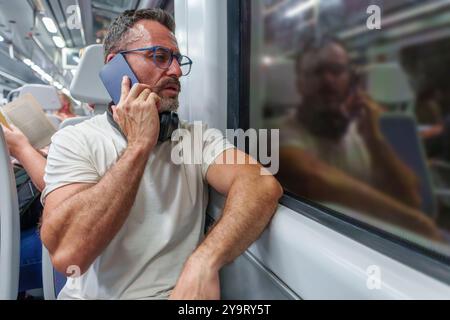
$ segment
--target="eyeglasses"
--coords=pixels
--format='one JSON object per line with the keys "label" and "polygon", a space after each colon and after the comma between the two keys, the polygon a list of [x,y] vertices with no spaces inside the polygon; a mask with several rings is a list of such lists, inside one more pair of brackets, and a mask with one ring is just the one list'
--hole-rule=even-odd
{"label": "eyeglasses", "polygon": [[344,72],[348,72],[350,68],[346,65],[337,63],[324,63],[317,66],[310,71],[317,75],[321,75],[325,73],[330,73],[337,77],[338,76],[342,75]]}
{"label": "eyeglasses", "polygon": [[134,52],[148,52],[149,58],[153,58],[153,63],[159,68],[166,70],[169,69],[172,64],[174,57],[179,65],[183,76],[186,76],[190,73],[193,61],[189,57],[176,53],[166,47],[158,46],[148,47],[129,50],[121,51],[120,50],[119,54],[126,54]]}

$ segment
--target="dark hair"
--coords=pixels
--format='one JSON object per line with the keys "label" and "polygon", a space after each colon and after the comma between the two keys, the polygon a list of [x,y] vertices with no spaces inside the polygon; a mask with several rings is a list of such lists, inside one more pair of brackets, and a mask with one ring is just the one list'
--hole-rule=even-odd
{"label": "dark hair", "polygon": [[127,10],[120,14],[112,23],[109,28],[104,41],[104,53],[105,61],[108,54],[117,52],[117,51],[121,50],[122,41],[130,29],[140,20],[151,20],[156,21],[168,28],[170,31],[175,32],[175,23],[173,17],[167,12],[158,8],[153,8],[151,9],[131,10]]}
{"label": "dark hair", "polygon": [[320,39],[312,38],[307,39],[304,43],[302,47],[297,54],[296,59],[296,71],[300,70],[302,60],[307,54],[312,53],[318,53],[322,49],[332,44],[336,44],[342,48],[347,52],[348,52],[346,44],[339,39],[333,36],[329,35],[323,35]]}

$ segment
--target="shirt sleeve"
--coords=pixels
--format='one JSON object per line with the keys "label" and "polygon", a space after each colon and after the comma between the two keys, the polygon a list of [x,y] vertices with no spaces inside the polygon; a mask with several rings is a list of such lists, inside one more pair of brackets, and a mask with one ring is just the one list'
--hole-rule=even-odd
{"label": "shirt sleeve", "polygon": [[206,128],[203,135],[202,171],[202,175],[204,180],[206,181],[206,177],[207,171],[210,165],[215,161],[218,156],[228,149],[235,148],[235,146],[228,141],[224,136],[220,130],[211,128]]}
{"label": "shirt sleeve", "polygon": [[90,156],[89,149],[89,145],[84,140],[82,135],[76,127],[69,127],[57,132],[52,138],[52,142],[49,151],[45,171],[44,180],[46,185],[41,195],[41,202],[44,204],[46,196],[56,189],[74,183],[97,183],[100,179],[99,175]]}

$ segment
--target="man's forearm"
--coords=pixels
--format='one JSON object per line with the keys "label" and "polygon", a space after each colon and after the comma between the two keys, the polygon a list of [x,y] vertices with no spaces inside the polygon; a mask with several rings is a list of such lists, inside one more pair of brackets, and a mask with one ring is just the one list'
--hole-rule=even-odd
{"label": "man's forearm", "polygon": [[45,157],[30,145],[28,145],[17,152],[16,158],[21,164],[24,168],[30,177],[33,183],[39,191],[43,190],[45,186],[44,177],[46,161]]}
{"label": "man's forearm", "polygon": [[[321,162],[320,160],[314,159],[303,153],[300,153],[294,156],[295,161],[285,161],[280,168],[282,169],[280,177],[286,187],[293,192],[297,194],[316,201],[324,202],[335,203],[356,211],[403,227],[431,237],[435,237],[437,230],[432,221],[420,212],[398,201],[384,193],[358,180],[335,168]],[[301,163],[306,163],[309,165],[305,166]]]}
{"label": "man's forearm", "polygon": [[319,173],[317,192],[315,199],[328,201],[340,204],[377,218],[385,222],[391,223],[404,228],[435,239],[439,233],[433,222],[420,211],[413,209],[364,183],[350,177],[342,173],[332,172],[327,173]]}
{"label": "man's forearm", "polygon": [[194,253],[193,256],[199,258],[215,270],[219,270],[224,265],[232,261],[242,253],[253,242],[258,238],[269,222],[275,212],[279,199],[282,194],[282,188],[273,176],[261,176],[244,177],[238,178],[232,185],[229,191],[222,216],[209,233],[201,244]]}
{"label": "man's forearm", "polygon": [[46,237],[44,242],[52,256],[64,266],[77,265],[84,271],[103,250],[118,232],[127,218],[134,201],[148,158],[149,152],[140,148],[132,148],[128,147],[118,161],[102,178],[97,184],[66,199],[62,204],[46,214],[46,220],[43,226],[42,234]]}

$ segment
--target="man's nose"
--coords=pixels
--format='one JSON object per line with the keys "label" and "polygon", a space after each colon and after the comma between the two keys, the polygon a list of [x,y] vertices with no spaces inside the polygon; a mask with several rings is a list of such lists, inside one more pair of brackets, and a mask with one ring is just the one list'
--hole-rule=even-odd
{"label": "man's nose", "polygon": [[338,78],[331,72],[327,71],[322,73],[322,77],[321,77],[324,84],[328,85],[326,86],[334,87],[338,84],[337,83]]}
{"label": "man's nose", "polygon": [[174,77],[179,78],[182,76],[182,71],[177,59],[174,58],[171,64],[167,70],[167,75],[170,76]]}

